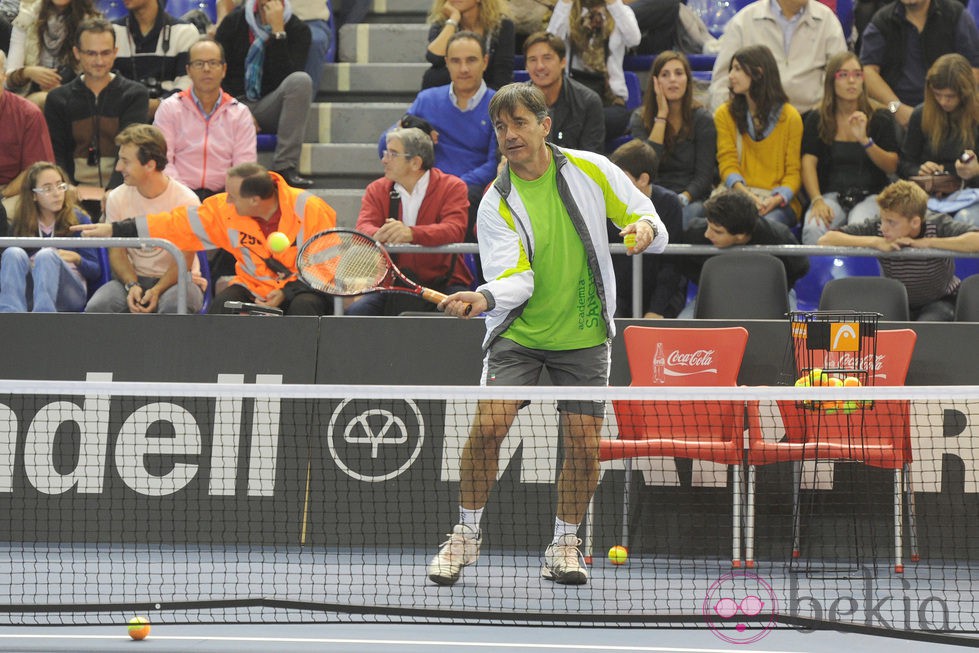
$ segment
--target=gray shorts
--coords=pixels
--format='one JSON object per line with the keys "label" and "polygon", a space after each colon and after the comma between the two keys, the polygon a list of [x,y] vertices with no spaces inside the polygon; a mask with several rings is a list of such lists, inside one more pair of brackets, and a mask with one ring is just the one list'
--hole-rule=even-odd
{"label": "gray shorts", "polygon": [[[491,344],[483,362],[481,385],[527,386],[540,384],[543,370],[547,370],[551,386],[577,386],[604,387],[608,385],[610,369],[610,344],[606,343],[589,348],[571,350],[553,351],[528,348],[501,336]],[[598,417],[604,417],[605,401],[577,401],[559,400],[557,406],[559,411]]]}

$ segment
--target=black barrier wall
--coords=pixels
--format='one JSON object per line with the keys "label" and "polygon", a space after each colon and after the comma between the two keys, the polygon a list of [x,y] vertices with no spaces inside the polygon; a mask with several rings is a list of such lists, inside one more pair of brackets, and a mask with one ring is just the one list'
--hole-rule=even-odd
{"label": "black barrier wall", "polygon": [[[439,406],[429,401],[423,443],[408,435],[402,445],[380,447],[381,455],[372,458],[343,451],[365,446],[356,442],[336,445],[337,429],[358,417],[357,409],[338,401],[277,403],[278,422],[257,429],[258,401],[185,403],[167,398],[120,401],[88,397],[40,397],[32,404],[4,405],[11,416],[0,436],[8,446],[0,455],[0,511],[10,516],[6,530],[11,539],[45,538],[84,541],[192,541],[297,544],[300,540],[304,513],[308,519],[308,544],[324,546],[348,543],[349,534],[337,526],[339,512],[357,515],[379,540],[434,548],[455,517],[455,486],[442,464],[447,431]],[[3,344],[2,375],[11,379],[151,381],[413,385],[473,385],[479,383],[483,323],[442,318],[272,318],[225,316],[0,315]],[[521,480],[522,454],[516,452],[487,511],[487,541],[513,541],[514,530],[528,541],[543,541],[553,518],[551,479]],[[974,363],[979,324],[888,324],[884,327],[913,327],[919,335],[908,384],[979,384],[979,373]],[[723,521],[729,492],[716,489],[718,514],[692,514],[680,488],[650,488],[643,496],[648,528],[690,544],[690,552],[702,553],[701,530]],[[782,381],[789,335],[787,322],[743,322],[751,334],[740,381],[751,386]],[[978,509],[971,495],[963,499],[966,478],[977,463],[961,454],[979,449],[969,444],[940,462],[941,495],[936,486],[923,490],[921,501],[957,507],[926,527],[941,530],[941,522],[962,524]],[[615,533],[622,474],[609,472],[598,497],[602,518],[599,532]],[[952,451],[956,438],[972,438],[972,428],[950,414],[948,424],[936,426]],[[182,445],[180,456],[147,456],[144,439],[170,438]],[[613,347],[612,384],[628,385],[629,377],[621,337]],[[759,521],[785,529],[785,505],[759,505]],[[787,476],[775,469],[761,476],[759,483],[780,488],[767,496],[788,496]],[[56,422],[38,423],[38,416],[58,400],[75,406]],[[414,496],[426,509],[399,512],[397,497]],[[265,463],[257,466],[253,457],[260,435],[276,446],[264,449]],[[674,322],[670,325],[727,326],[729,321]],[[163,477],[175,479],[167,492],[153,491]],[[681,485],[690,485],[689,467],[678,465]],[[654,326],[662,322],[619,320],[619,330],[632,323]],[[407,403],[390,411],[410,416],[414,409]],[[369,467],[352,469],[349,460],[371,460]],[[840,491],[849,491],[845,478],[840,477]],[[307,462],[311,489],[306,496]],[[465,437],[458,427],[451,437]]]}

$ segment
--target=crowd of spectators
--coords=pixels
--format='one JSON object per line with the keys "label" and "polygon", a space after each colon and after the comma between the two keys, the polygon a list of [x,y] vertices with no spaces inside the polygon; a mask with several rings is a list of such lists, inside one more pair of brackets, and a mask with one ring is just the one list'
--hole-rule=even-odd
{"label": "crowd of spectators", "polygon": [[[514,80],[516,54],[523,54],[526,83],[542,91],[552,123],[548,140],[560,147],[611,155],[664,216],[673,243],[834,243],[833,233],[873,231],[883,216],[879,195],[901,178],[922,186],[927,208],[906,200],[890,211],[953,231],[931,214],[946,214],[966,234],[979,227],[979,29],[959,0],[895,0],[870,15],[854,52],[835,12],[817,0],[755,0],[735,14],[719,38],[702,46],[717,53],[708,88],[699,87],[678,35],[653,61],[639,108],[627,108],[626,56],[661,38],[643,0],[555,0],[535,5],[531,34],[519,3],[502,0],[432,0],[427,45],[417,59],[431,64],[405,116],[378,138],[385,176],[367,187],[357,226],[389,244],[476,241],[475,213],[483,195],[506,166],[486,107],[496,91]],[[56,213],[61,221],[122,221],[131,212],[173,211],[156,200],[161,188],[186,190],[185,212],[191,226],[201,215],[194,205],[226,190],[229,179],[257,203],[248,209],[260,223],[255,242],[226,243],[233,270],[212,259],[215,274],[240,278],[243,266],[267,266],[276,291],[288,282],[264,240],[293,198],[284,188],[308,189],[314,182],[299,174],[299,157],[330,37],[326,0],[220,0],[212,37],[166,11],[165,0],[125,0],[127,15],[109,24],[90,0],[5,0],[0,10],[0,184],[3,233],[20,234],[26,213],[40,236]],[[197,258],[188,252],[187,265],[139,267],[132,256],[111,256],[113,281],[87,310],[155,310],[175,274],[192,274]],[[692,266],[666,262],[649,270],[644,312],[649,317],[676,317]],[[457,256],[402,256],[402,264],[442,291],[474,282]],[[253,171],[257,131],[275,133],[276,145],[269,173]],[[43,161],[70,186],[54,209],[62,181],[34,187],[27,177]],[[88,279],[86,260],[61,255],[63,286]],[[363,299],[350,306],[355,314],[391,313],[385,302]],[[262,283],[242,286],[261,304],[267,289]],[[745,209],[753,205],[755,222],[720,213]],[[154,131],[133,140],[133,126],[151,124]],[[331,308],[303,299],[303,312]],[[784,258],[791,282],[801,267]],[[942,319],[943,311],[920,311],[926,319]],[[23,277],[40,264],[31,253]],[[957,283],[949,283],[943,300],[953,299]],[[356,20],[358,3],[345,11]],[[248,181],[264,174],[269,184]],[[83,308],[55,301],[55,307]]]}

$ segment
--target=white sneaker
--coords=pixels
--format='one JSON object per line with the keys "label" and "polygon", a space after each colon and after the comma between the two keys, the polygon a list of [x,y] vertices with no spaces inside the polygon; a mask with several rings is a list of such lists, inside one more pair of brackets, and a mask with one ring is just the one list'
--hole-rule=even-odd
{"label": "white sneaker", "polygon": [[563,584],[578,585],[587,583],[588,574],[583,562],[582,556],[578,548],[582,541],[573,534],[567,534],[562,536],[547,547],[541,572],[542,578]]}
{"label": "white sneaker", "polygon": [[453,585],[459,578],[462,567],[470,565],[476,561],[479,554],[481,539],[478,532],[467,526],[458,523],[448,536],[448,540],[443,543],[439,551],[428,566],[428,575],[430,580],[439,585]]}

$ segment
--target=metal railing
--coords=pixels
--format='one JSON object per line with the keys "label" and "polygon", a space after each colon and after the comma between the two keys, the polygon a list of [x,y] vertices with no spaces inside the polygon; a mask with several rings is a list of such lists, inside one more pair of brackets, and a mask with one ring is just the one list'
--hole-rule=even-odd
{"label": "metal railing", "polygon": [[[181,250],[168,240],[153,238],[95,238],[61,237],[42,238],[38,237],[2,237],[0,241],[0,248],[14,247],[29,248],[39,248],[52,247],[66,249],[123,247],[130,248],[142,248],[158,247],[163,248],[173,256],[179,268],[185,267],[185,259]],[[177,275],[177,314],[187,314],[186,288],[189,281],[189,275],[181,273]]]}
{"label": "metal railing", "polygon": [[[885,258],[979,258],[979,252],[972,253],[954,252],[949,250],[906,248],[896,252],[883,252],[870,248],[833,247],[804,245],[752,245],[718,249],[708,245],[669,244],[661,255],[687,256],[696,255],[720,255],[749,252],[764,253],[780,256],[862,257]],[[0,248],[15,246],[30,248],[53,247],[72,249],[91,247],[116,247],[139,248],[160,247],[168,251],[180,265],[184,260],[182,252],[170,241],[154,238],[24,238],[6,237],[0,239]],[[479,254],[478,245],[474,243],[455,243],[441,246],[422,246],[410,244],[390,245],[385,248],[392,253]],[[634,256],[632,262],[632,317],[641,318],[644,292],[642,281],[642,256]],[[186,285],[189,281],[187,275],[181,274],[177,277],[178,313],[186,315]],[[626,247],[620,243],[611,243],[610,247],[612,254],[626,254]],[[343,315],[342,298],[334,298],[334,315]]]}

